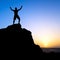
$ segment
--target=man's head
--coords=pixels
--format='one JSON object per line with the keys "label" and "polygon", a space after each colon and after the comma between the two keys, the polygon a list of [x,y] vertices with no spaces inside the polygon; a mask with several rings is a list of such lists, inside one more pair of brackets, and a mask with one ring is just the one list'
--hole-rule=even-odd
{"label": "man's head", "polygon": [[15,10],[17,10],[17,7],[15,7]]}

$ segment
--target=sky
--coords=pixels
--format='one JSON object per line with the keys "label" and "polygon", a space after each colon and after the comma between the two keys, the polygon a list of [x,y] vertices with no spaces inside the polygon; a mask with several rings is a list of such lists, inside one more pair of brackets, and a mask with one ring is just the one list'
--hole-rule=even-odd
{"label": "sky", "polygon": [[[13,22],[13,18],[14,14],[13,13],[10,9],[11,6],[13,10],[15,7],[20,8],[22,4],[23,6],[24,7],[20,10],[19,15],[21,19],[20,24],[21,22],[22,28],[26,28],[26,29],[31,31],[32,33],[32,34],[35,44],[39,45],[40,47],[44,47],[49,48],[50,47],[55,48],[53,47],[58,48],[60,48],[60,0],[0,0],[0,29],[3,28],[7,27],[7,26],[12,24]],[[15,23],[19,22],[18,21],[17,19]]]}

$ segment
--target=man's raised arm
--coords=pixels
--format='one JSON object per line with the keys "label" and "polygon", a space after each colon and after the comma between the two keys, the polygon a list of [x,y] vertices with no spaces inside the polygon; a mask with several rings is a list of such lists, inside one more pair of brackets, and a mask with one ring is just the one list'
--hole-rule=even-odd
{"label": "man's raised arm", "polygon": [[13,11],[14,11],[11,7],[9,8]]}
{"label": "man's raised arm", "polygon": [[23,6],[22,5],[20,9],[18,9],[18,11],[22,9]]}

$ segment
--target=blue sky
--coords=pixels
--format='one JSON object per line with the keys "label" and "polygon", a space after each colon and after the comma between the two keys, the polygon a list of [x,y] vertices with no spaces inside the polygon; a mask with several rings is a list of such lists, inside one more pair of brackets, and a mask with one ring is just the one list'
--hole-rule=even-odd
{"label": "blue sky", "polygon": [[[23,7],[21,11],[20,10],[19,15],[21,18],[21,23],[22,27],[27,29],[31,31],[33,35],[33,36],[37,36],[39,40],[42,35],[42,39],[44,36],[48,37],[48,35],[51,36],[50,38],[54,37],[52,38],[54,38],[59,40],[58,42],[60,43],[60,0],[0,0],[0,28],[2,28],[7,27],[7,26],[12,24],[13,22],[13,15],[14,15],[12,11],[10,9],[10,5],[14,10],[15,7],[20,8],[22,4],[23,6]],[[17,19],[16,22],[17,24]],[[59,43],[58,45],[60,46]],[[35,37],[34,38],[35,40]]]}

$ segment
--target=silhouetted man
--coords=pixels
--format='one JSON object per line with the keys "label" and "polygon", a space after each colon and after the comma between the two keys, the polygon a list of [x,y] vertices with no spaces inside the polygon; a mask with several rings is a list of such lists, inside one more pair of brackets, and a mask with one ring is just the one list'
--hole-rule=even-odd
{"label": "silhouetted man", "polygon": [[18,8],[16,6],[14,11],[10,6],[10,8],[14,13],[13,24],[15,23],[16,17],[19,21],[18,22],[20,25],[20,18],[18,14],[18,10],[19,12],[22,8],[22,5],[20,9],[16,9]]}

